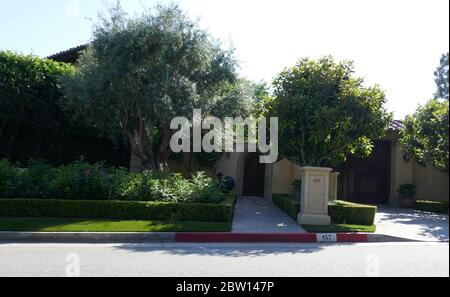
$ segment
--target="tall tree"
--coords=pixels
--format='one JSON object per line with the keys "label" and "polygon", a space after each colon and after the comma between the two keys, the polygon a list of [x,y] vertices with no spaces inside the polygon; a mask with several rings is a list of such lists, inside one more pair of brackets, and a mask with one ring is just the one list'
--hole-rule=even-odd
{"label": "tall tree", "polygon": [[31,158],[40,158],[51,159],[57,153],[64,130],[64,124],[65,116],[59,102],[63,96],[57,76],[73,72],[71,65],[63,64],[29,55],[24,55],[0,50],[0,158],[7,158],[14,160],[26,161]]}
{"label": "tall tree", "polygon": [[404,152],[414,159],[420,164],[424,166],[429,165],[443,172],[448,172],[449,168],[449,101],[440,99],[432,99],[424,106],[420,106],[414,115],[408,116],[405,120],[405,126],[402,132],[401,144]]}
{"label": "tall tree", "polygon": [[362,79],[354,76],[353,63],[345,61],[339,63],[329,56],[318,60],[302,59],[293,67],[282,72],[276,79],[274,83],[274,100],[268,100],[272,115],[279,117],[280,134],[279,139],[279,147],[281,155],[302,166],[313,166],[336,165],[345,161],[348,155],[368,156],[371,152],[373,147],[372,140],[383,137],[392,117],[385,109],[385,96],[379,87],[365,87]]}
{"label": "tall tree", "polygon": [[439,98],[449,100],[449,53],[442,55],[439,66],[434,74],[435,76],[435,80],[437,87],[437,91],[434,96],[436,97],[434,98]]}
{"label": "tall tree", "polygon": [[172,118],[180,116],[191,118],[193,109],[200,108],[207,114],[212,113],[223,98],[233,101],[230,106],[240,106],[241,98],[235,96],[231,98],[226,90],[237,83],[236,64],[232,51],[223,50],[218,42],[213,40],[211,36],[194,22],[176,5],[164,6],[157,6],[155,10],[146,11],[141,16],[129,18],[118,5],[110,11],[109,16],[102,18],[95,28],[91,44],[80,58],[78,71],[72,76],[65,79],[65,88],[68,99],[68,106],[76,109],[79,115],[103,131],[112,135],[121,133],[128,138],[133,153],[142,161],[143,169],[164,169],[170,156],[169,147],[171,135],[170,122]]}

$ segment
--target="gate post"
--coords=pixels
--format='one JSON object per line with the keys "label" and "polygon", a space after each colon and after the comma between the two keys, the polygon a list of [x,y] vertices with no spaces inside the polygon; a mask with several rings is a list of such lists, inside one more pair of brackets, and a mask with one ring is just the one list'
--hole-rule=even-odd
{"label": "gate post", "polygon": [[298,216],[298,223],[302,225],[331,225],[331,219],[328,213],[329,191],[330,174],[332,170],[331,168],[313,167],[304,167],[300,170],[302,179],[301,202],[301,211]]}

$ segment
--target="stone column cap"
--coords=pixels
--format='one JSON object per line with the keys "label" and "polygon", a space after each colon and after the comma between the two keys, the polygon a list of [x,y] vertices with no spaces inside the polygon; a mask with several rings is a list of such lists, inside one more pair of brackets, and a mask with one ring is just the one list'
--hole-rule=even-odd
{"label": "stone column cap", "polygon": [[307,166],[305,167],[301,167],[300,170],[303,171],[309,171],[307,170],[314,171],[319,171],[330,172],[334,170],[332,168],[324,167],[317,167]]}

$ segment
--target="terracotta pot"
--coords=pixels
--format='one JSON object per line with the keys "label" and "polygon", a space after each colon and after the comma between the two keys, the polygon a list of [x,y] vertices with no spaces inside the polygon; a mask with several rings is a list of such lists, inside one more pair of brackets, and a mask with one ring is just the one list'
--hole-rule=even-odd
{"label": "terracotta pot", "polygon": [[401,203],[402,207],[407,208],[412,208],[414,205],[414,199],[405,197],[404,196],[401,200]]}

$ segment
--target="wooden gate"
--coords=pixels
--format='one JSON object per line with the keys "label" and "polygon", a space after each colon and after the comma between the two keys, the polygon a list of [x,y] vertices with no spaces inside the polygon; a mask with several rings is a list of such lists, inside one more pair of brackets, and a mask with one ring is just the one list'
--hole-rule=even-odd
{"label": "wooden gate", "polygon": [[383,141],[376,141],[373,153],[366,159],[350,157],[344,165],[335,168],[335,171],[340,172],[338,187],[338,198],[349,201],[372,204],[386,204],[389,202],[390,184],[390,179],[391,143]]}

